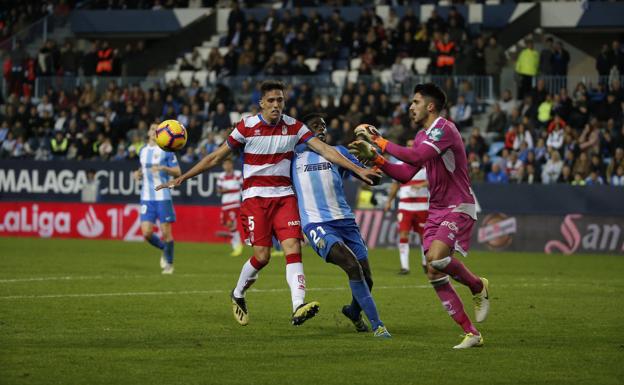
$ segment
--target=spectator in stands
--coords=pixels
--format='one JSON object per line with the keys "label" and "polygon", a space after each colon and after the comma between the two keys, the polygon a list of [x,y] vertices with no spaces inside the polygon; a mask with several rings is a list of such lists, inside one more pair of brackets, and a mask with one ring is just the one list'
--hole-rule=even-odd
{"label": "spectator in stands", "polygon": [[610,56],[610,52],[608,44],[603,44],[600,52],[596,58],[596,69],[599,75],[601,82],[606,82],[610,74],[611,68]]}
{"label": "spectator in stands", "polygon": [[517,127],[517,132],[513,144],[513,149],[517,151],[520,149],[522,144],[525,143],[528,149],[533,149],[534,145],[533,137],[530,130],[527,129],[525,125],[521,123]]}
{"label": "spectator in stands", "polygon": [[609,53],[609,61],[610,71],[609,75],[616,72],[620,75],[624,74],[624,54],[621,49],[619,40],[614,40],[612,43],[610,52]]}
{"label": "spectator in stands", "polygon": [[552,94],[547,94],[545,99],[539,104],[537,111],[537,118],[538,124],[540,129],[543,129],[547,127],[550,121],[553,108]]}
{"label": "spectator in stands", "polygon": [[559,178],[561,171],[563,167],[563,163],[560,158],[559,152],[552,150],[549,154],[549,159],[544,165],[542,172],[542,183],[547,184],[551,184],[555,183]]}
{"label": "spectator in stands", "polygon": [[619,147],[615,149],[614,155],[611,159],[606,169],[606,176],[607,180],[611,181],[612,177],[619,167],[624,168],[624,148]]}
{"label": "spectator in stands", "polygon": [[523,177],[523,165],[522,161],[518,159],[518,154],[516,151],[512,151],[506,163],[506,173],[510,181],[516,183],[520,183]]}
{"label": "spectator in stands", "polygon": [[602,180],[604,181],[606,177],[604,164],[600,156],[599,155],[595,153],[591,155],[590,166],[590,173],[595,172],[598,177]]}
{"label": "spectator in stands", "polygon": [[553,149],[558,151],[562,148],[563,144],[564,136],[564,131],[561,125],[558,124],[553,126],[553,128],[548,135],[546,143],[549,149]]}
{"label": "spectator in stands", "polygon": [[485,70],[485,74],[492,77],[493,81],[494,97],[497,98],[500,92],[500,75],[506,62],[504,50],[497,42],[496,37],[493,35],[488,38],[488,44],[484,49]]}
{"label": "spectator in stands", "polygon": [[442,32],[446,31],[446,23],[442,17],[438,13],[434,8],[431,12],[431,14],[426,23],[427,30],[430,36],[435,32]]}
{"label": "spectator in stands", "polygon": [[489,135],[493,140],[498,141],[504,137],[504,133],[507,126],[507,118],[505,113],[501,109],[499,103],[495,103],[492,111],[488,116],[488,121],[487,125],[486,130]]}
{"label": "spectator in stands", "polygon": [[512,115],[512,111],[517,108],[517,103],[509,89],[507,89],[503,91],[502,96],[498,103],[500,105],[500,109],[509,117]]}
{"label": "spectator in stands", "polygon": [[590,171],[590,172],[588,176],[585,180],[585,185],[600,185],[604,184],[604,181],[602,177],[598,175],[599,174],[595,171]]}
{"label": "spectator in stands", "polygon": [[448,33],[444,33],[440,38],[436,39],[433,43],[433,52],[435,59],[435,75],[452,75],[457,53],[456,43],[450,40],[450,36]]}
{"label": "spectator in stands", "polygon": [[508,176],[506,174],[501,168],[499,164],[500,163],[494,163],[493,162],[491,171],[487,174],[487,182],[490,183],[500,183],[505,184],[509,182]]}
{"label": "spectator in stands", "polygon": [[213,131],[218,129],[218,131],[228,129],[233,125],[230,119],[229,114],[226,110],[225,103],[221,102],[217,104],[216,110],[213,115],[212,120]]}
{"label": "spectator in stands", "polygon": [[580,174],[582,178],[586,178],[589,174],[590,170],[590,160],[589,160],[587,152],[584,151],[580,153],[578,157],[575,161],[573,168],[573,172],[576,174]]}
{"label": "spectator in stands", "polygon": [[611,176],[610,180],[610,184],[614,186],[620,186],[620,187],[624,186],[624,166],[618,166],[616,170],[616,173]]}
{"label": "spectator in stands", "polygon": [[562,171],[557,183],[566,184],[571,184],[573,180],[572,171],[570,166],[566,165],[562,166]]}
{"label": "spectator in stands", "polygon": [[97,64],[95,70],[95,74],[99,76],[109,76],[113,74],[113,60],[115,55],[114,50],[111,46],[110,48],[108,41],[104,41],[101,47],[97,51]]}
{"label": "spectator in stands", "polygon": [[74,76],[78,75],[78,71],[80,63],[80,54],[74,50],[74,47],[71,41],[67,40],[64,45],[60,52],[60,60],[59,64],[63,75],[68,76]]}
{"label": "spectator in stands", "polygon": [[574,178],[572,182],[571,181],[571,185],[576,186],[585,186],[586,183],[584,178],[583,177],[580,173],[574,173]]}
{"label": "spectator in stands", "polygon": [[598,121],[594,118],[589,122],[591,123],[586,124],[580,136],[578,141],[580,150],[583,152],[587,150],[596,153],[600,153],[600,132],[598,128]]}
{"label": "spectator in stands", "polygon": [[518,77],[518,98],[522,100],[531,89],[533,78],[538,74],[539,58],[539,54],[533,49],[533,40],[527,40],[525,48],[520,53],[517,60],[515,69]]}
{"label": "spectator in stands", "polygon": [[54,137],[50,141],[51,153],[54,159],[61,159],[65,157],[68,151],[69,141],[67,137],[64,132],[59,130],[55,132]]}
{"label": "spectator in stands", "polygon": [[567,81],[568,67],[570,59],[569,53],[564,47],[562,41],[558,41],[554,44],[554,48],[551,60],[552,66],[552,74],[555,76],[561,76],[562,86],[565,87],[567,86]]}
{"label": "spectator in stands", "polygon": [[552,60],[554,50],[553,45],[553,41],[552,37],[547,37],[544,42],[544,46],[540,52],[539,61],[539,74],[544,76],[548,76],[553,75]]}
{"label": "spectator in stands", "polygon": [[472,125],[472,109],[470,105],[466,102],[464,95],[459,95],[458,98],[457,104],[451,107],[450,112],[450,117],[452,121],[456,123],[457,127],[462,130]]}

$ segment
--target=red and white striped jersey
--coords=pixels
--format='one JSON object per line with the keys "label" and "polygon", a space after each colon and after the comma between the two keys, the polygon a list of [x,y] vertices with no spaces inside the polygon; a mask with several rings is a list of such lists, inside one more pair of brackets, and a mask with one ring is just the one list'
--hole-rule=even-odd
{"label": "red and white striped jersey", "polygon": [[429,191],[427,187],[422,187],[418,188],[414,186],[427,181],[427,175],[424,167],[419,170],[409,182],[402,184],[398,192],[399,201],[398,210],[417,211],[427,211],[429,206],[428,202],[429,198]]}
{"label": "red and white striped jersey", "polygon": [[231,149],[243,150],[243,174],[244,178],[242,196],[243,200],[254,197],[277,197],[294,195],[291,177],[291,161],[294,155],[294,149],[296,145],[304,143],[315,135],[302,123],[284,114],[277,124],[271,125],[264,121],[260,114],[254,116],[243,118],[228,137],[227,142]]}
{"label": "red and white striped jersey", "polygon": [[240,205],[241,195],[241,191],[243,180],[242,172],[238,170],[234,170],[231,175],[224,172],[220,173],[217,178],[217,187],[221,189],[222,196],[221,201],[223,210],[227,210],[241,206]]}

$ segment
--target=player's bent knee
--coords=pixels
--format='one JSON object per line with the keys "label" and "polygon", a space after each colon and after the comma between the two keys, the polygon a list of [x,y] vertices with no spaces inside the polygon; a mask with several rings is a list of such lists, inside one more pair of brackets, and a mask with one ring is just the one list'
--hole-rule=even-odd
{"label": "player's bent knee", "polygon": [[436,259],[429,262],[429,265],[435,269],[439,271],[444,271],[444,269],[448,266],[451,261],[451,257],[450,256],[446,256],[446,257],[440,259]]}
{"label": "player's bent knee", "polygon": [[328,261],[337,265],[343,269],[351,280],[358,280],[362,279],[363,274],[360,265],[357,260],[355,256],[348,247],[341,242],[339,242],[333,245],[328,256]]}

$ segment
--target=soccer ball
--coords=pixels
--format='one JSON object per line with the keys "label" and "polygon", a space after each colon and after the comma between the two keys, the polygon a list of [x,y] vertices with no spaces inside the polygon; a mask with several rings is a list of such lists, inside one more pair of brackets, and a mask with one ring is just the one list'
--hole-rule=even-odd
{"label": "soccer ball", "polygon": [[155,132],[156,140],[158,146],[165,151],[172,152],[178,151],[184,147],[187,141],[187,132],[184,126],[176,120],[166,120],[159,124]]}

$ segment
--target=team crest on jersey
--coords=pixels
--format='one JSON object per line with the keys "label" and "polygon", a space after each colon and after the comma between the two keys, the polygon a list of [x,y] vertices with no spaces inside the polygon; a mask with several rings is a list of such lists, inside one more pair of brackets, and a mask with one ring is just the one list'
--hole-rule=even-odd
{"label": "team crest on jersey", "polygon": [[284,124],[282,127],[282,135],[286,135],[288,131],[286,126]]}
{"label": "team crest on jersey", "polygon": [[254,134],[254,136],[260,136],[261,134],[260,129],[255,129]]}
{"label": "team crest on jersey", "polygon": [[441,128],[437,127],[435,127],[429,132],[428,137],[430,139],[433,141],[439,141],[443,136],[444,132]]}

